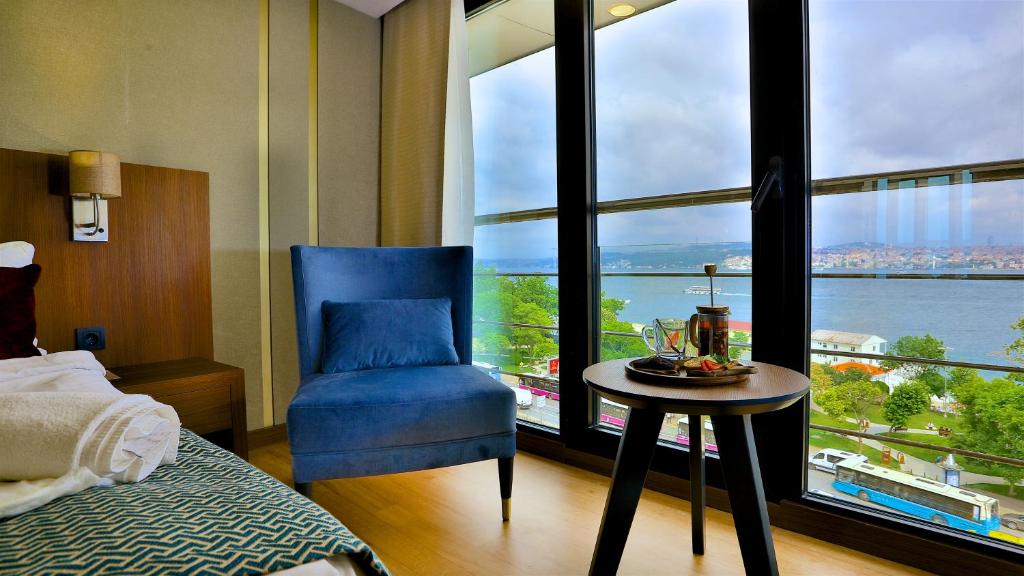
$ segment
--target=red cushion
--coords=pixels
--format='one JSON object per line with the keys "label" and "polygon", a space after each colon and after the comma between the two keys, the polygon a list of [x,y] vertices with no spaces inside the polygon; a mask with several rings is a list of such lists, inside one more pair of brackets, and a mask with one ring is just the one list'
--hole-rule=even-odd
{"label": "red cushion", "polygon": [[21,268],[12,268],[0,267],[0,360],[41,355],[33,343],[36,332],[34,287],[41,273],[41,268],[37,263]]}

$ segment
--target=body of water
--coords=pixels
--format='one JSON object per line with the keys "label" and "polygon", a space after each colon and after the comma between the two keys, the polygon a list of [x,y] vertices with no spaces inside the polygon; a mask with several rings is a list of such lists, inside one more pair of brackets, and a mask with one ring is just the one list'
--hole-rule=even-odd
{"label": "body of water", "polygon": [[[812,329],[827,329],[878,335],[892,343],[902,336],[930,334],[942,340],[948,348],[947,357],[953,360],[994,364],[1008,364],[1003,348],[1019,335],[1009,327],[1024,314],[1024,281],[944,280],[905,280],[817,278],[812,280]],[[619,316],[621,320],[637,323],[650,323],[654,317],[686,318],[695,311],[695,306],[709,303],[709,296],[687,293],[686,287],[706,284],[706,280],[697,278],[631,277],[603,277],[602,288],[608,296],[629,301]],[[723,290],[715,296],[715,303],[730,305],[731,319],[750,322],[752,318],[751,278],[717,278],[714,285]],[[754,339],[771,336],[771,328],[754,326]]]}

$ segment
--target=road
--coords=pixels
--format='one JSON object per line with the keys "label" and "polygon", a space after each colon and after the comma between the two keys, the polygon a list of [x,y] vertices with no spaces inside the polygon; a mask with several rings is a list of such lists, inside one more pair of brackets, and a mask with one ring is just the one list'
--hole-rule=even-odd
{"label": "road", "polygon": [[[518,419],[552,428],[559,428],[559,401],[550,399],[542,396],[534,395],[532,405],[526,409],[518,409]],[[670,415],[665,420],[660,436],[663,441],[676,441],[678,415]]]}
{"label": "road", "polygon": [[559,401],[535,395],[533,398],[533,405],[526,409],[520,409],[518,412],[518,418],[532,423],[552,428],[559,428]]}
{"label": "road", "polygon": [[[893,512],[892,509],[870,502],[864,502],[852,495],[832,489],[832,483],[835,477],[834,473],[809,467],[807,472],[808,480],[808,490],[813,491],[817,490],[816,495],[823,495],[822,492],[835,499],[885,511]],[[1024,512],[1020,506],[1021,502],[1003,497],[1000,499],[1000,513],[1013,512]],[[1011,530],[1003,526],[1000,531],[1010,534],[1019,538],[1024,538],[1024,531]]]}

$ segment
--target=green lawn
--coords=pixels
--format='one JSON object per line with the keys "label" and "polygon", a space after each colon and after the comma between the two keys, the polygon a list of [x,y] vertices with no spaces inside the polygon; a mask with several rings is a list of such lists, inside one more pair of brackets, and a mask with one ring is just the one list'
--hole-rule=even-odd
{"label": "green lawn", "polygon": [[848,421],[836,419],[824,413],[813,410],[811,412],[810,419],[811,423],[833,427],[853,430],[857,430],[857,424]]}
{"label": "green lawn", "polygon": [[[866,456],[871,464],[882,465],[882,452],[867,445],[860,445],[860,450],[858,450],[858,442],[849,438],[832,433],[819,430],[811,429],[810,432],[809,444],[812,452],[825,448],[832,448],[854,453],[860,453]],[[893,469],[899,469],[898,463],[893,458],[887,466]]]}
{"label": "green lawn", "polygon": [[[967,484],[963,486],[965,489],[980,491],[1001,496],[1008,496],[1009,485],[1005,484],[974,483],[976,484]],[[1018,485],[1015,489],[1015,494],[1011,498],[1020,499],[1024,499],[1024,488]]]}
{"label": "green lawn", "polygon": [[[946,447],[951,446],[951,438],[934,435],[915,433],[888,433],[882,433],[885,436],[932,444]],[[899,450],[917,458],[930,462],[934,462],[936,456],[946,457],[948,452],[940,450],[930,450],[922,448],[891,444],[891,448],[895,451]],[[983,463],[973,459],[955,456],[955,461],[966,471],[979,474],[996,475]]]}
{"label": "green lawn", "polygon": [[[916,433],[891,433],[887,432],[882,434],[884,436],[931,444],[938,446],[950,447],[950,438],[941,436]],[[936,457],[945,457],[947,452],[939,450],[933,450],[897,444],[889,444],[893,451],[901,451],[916,458],[930,462],[934,462]]]}
{"label": "green lawn", "polygon": [[[944,426],[951,428],[955,432],[961,430],[962,428],[958,417],[953,415],[944,416],[937,413],[925,412],[912,416],[908,421],[907,427],[913,429],[927,429],[927,425],[930,421],[937,428]],[[867,417],[872,423],[885,424],[889,424],[884,415],[880,405],[870,407],[867,411]]]}

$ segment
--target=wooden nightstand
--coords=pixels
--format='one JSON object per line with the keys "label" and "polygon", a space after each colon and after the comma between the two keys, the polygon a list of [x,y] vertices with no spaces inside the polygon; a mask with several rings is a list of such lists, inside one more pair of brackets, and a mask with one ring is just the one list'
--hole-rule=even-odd
{"label": "wooden nightstand", "polygon": [[119,377],[111,383],[125,394],[144,394],[152,396],[156,400],[175,408],[183,426],[200,435],[214,435],[219,432],[229,432],[231,437],[227,447],[244,459],[248,459],[245,401],[244,371],[239,368],[201,358],[186,359],[112,368],[109,371]]}

